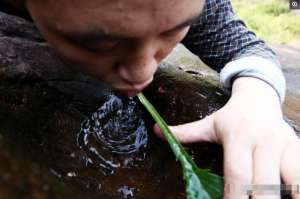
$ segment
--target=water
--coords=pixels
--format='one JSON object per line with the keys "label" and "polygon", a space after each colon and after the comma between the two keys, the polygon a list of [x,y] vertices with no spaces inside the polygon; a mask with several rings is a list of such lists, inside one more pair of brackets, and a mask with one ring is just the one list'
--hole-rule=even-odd
{"label": "water", "polygon": [[[89,114],[82,111],[87,105],[66,97],[56,90],[48,87],[44,83],[31,85],[24,85],[0,86],[0,161],[6,164],[0,163],[0,199],[30,198],[34,199],[71,198],[78,199],[87,198],[120,199],[125,198],[154,199],[164,198],[181,199],[185,198],[184,186],[180,166],[175,160],[174,156],[167,143],[156,137],[152,131],[153,122],[136,98],[132,99],[121,98],[112,94],[107,95],[92,107],[99,107]],[[187,147],[197,163],[205,168],[211,168],[216,172],[220,172],[222,168],[221,147],[210,144],[201,144]],[[162,104],[160,108],[163,116],[173,121],[185,121],[189,115],[176,115],[176,111],[182,111],[181,99],[174,97],[168,107],[168,99],[159,93],[147,96],[152,98],[156,104]],[[202,116],[209,110],[204,103]],[[193,118],[195,112],[190,111]],[[184,111],[189,111],[188,105]],[[194,111],[201,113],[200,109]]]}
{"label": "water", "polygon": [[148,137],[148,131],[142,118],[141,109],[140,110],[136,101],[128,99],[122,99],[114,95],[111,95],[108,101],[104,103],[101,107],[88,118],[81,123],[81,128],[77,136],[77,139],[79,147],[84,150],[86,154],[84,157],[87,168],[90,164],[97,167],[105,174],[113,174],[115,169],[121,167],[131,167],[135,161],[143,161],[145,158],[145,149],[147,145]]}

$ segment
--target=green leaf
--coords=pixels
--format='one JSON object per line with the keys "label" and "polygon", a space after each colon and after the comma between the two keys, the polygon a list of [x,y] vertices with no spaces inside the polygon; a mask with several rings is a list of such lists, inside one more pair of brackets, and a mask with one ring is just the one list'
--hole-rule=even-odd
{"label": "green leaf", "polygon": [[173,152],[174,152],[176,159],[180,161],[182,167],[183,173],[183,177],[186,183],[186,187],[187,199],[217,199],[222,198],[223,190],[223,178],[217,175],[210,172],[209,170],[205,169],[198,168],[196,164],[184,149],[182,145],[178,142],[168,127],[166,123],[149,101],[146,98],[142,93],[138,93],[138,97],[141,102],[149,112],[157,123],[161,129]]}

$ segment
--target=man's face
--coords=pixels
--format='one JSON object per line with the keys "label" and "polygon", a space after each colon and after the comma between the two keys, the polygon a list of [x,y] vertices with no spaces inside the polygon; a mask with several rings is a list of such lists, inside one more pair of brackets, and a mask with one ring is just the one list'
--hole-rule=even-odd
{"label": "man's face", "polygon": [[114,89],[119,90],[127,95],[132,95],[141,90],[152,81],[155,72],[160,61],[168,55],[177,43],[181,41],[186,34],[191,23],[200,13],[203,6],[204,0],[90,0],[86,1],[82,0],[27,0],[28,9],[38,28],[50,44],[57,50],[60,55],[71,63],[73,67],[100,79]]}

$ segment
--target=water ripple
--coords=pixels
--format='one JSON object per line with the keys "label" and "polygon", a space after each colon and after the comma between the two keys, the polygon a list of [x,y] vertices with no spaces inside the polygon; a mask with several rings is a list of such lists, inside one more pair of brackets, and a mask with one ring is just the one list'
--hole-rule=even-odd
{"label": "water ripple", "polygon": [[84,159],[87,166],[91,165],[99,168],[106,174],[112,174],[116,168],[123,167],[131,167],[138,161],[143,161],[145,154],[144,150],[147,144],[148,138],[147,130],[144,122],[141,118],[141,111],[137,102],[133,100],[120,98],[112,94],[108,100],[95,112],[81,124],[81,128],[78,134],[77,139],[79,147],[84,150],[86,155]]}

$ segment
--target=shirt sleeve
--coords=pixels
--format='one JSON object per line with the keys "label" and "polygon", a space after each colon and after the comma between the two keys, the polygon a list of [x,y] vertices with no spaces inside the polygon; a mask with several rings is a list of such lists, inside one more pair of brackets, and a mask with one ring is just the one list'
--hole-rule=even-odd
{"label": "shirt sleeve", "polygon": [[232,86],[232,82],[239,77],[253,77],[258,78],[264,81],[274,88],[278,95],[281,102],[283,102],[285,95],[285,80],[281,70],[281,66],[275,54],[265,42],[258,38],[256,36],[252,31],[248,30],[243,22],[235,17],[230,0],[206,0],[202,13],[197,21],[191,27],[187,35],[182,42],[190,51],[199,56],[202,61],[215,70],[220,73],[220,85],[224,92],[230,94]]}

